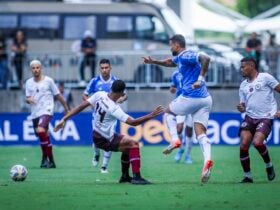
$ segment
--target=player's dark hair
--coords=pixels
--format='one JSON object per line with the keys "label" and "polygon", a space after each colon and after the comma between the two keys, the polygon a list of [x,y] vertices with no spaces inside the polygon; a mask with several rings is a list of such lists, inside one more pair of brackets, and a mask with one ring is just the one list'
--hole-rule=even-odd
{"label": "player's dark hair", "polygon": [[180,47],[185,48],[186,44],[184,36],[180,35],[181,34],[177,34],[175,35],[170,38],[170,42],[171,41],[174,43],[178,43]]}
{"label": "player's dark hair", "polygon": [[111,65],[110,62],[110,60],[105,58],[102,58],[99,63],[99,65],[103,64],[107,64]]}
{"label": "player's dark hair", "polygon": [[115,80],[112,85],[111,88],[112,92],[117,93],[123,93],[126,87],[125,83],[123,82],[125,81],[119,80]]}
{"label": "player's dark hair", "polygon": [[257,64],[256,60],[252,57],[243,57],[245,58],[241,59],[241,62],[250,62],[254,63],[255,68],[257,68]]}

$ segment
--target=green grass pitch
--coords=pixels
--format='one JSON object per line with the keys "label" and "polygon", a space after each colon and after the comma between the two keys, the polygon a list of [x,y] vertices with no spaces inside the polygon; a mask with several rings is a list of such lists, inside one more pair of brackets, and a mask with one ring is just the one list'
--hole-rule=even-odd
{"label": "green grass pitch", "polygon": [[[0,147],[0,210],[22,209],[31,210],[82,209],[99,209],[124,210],[131,209],[135,210],[142,209],[179,209],[185,210],[204,209],[236,209],[240,210],[259,209],[278,209],[280,205],[280,185],[279,180],[280,156],[279,147],[273,147],[269,148],[276,172],[276,179],[271,182],[267,181],[264,165],[262,160],[253,147],[250,151],[251,159],[251,167],[254,178],[254,184],[238,184],[242,177],[242,172],[239,161],[239,148],[235,146],[212,146],[212,155],[215,163],[209,183],[200,185],[200,175],[202,164],[202,156],[198,146],[194,146],[192,153],[194,162],[191,166],[183,163],[175,164],[173,160],[174,154],[167,156],[161,154],[163,147],[157,146],[145,146],[141,148],[142,166],[142,176],[155,184],[144,186],[136,186],[129,184],[119,184],[118,180],[120,176],[120,153],[114,153],[110,162],[108,174],[101,174],[99,168],[93,168],[91,164],[91,147],[55,147],[54,151],[57,165],[57,169],[40,169],[40,147]],[[27,179],[22,183],[13,182],[9,176],[9,170],[11,166],[18,163],[26,166],[29,173]]]}

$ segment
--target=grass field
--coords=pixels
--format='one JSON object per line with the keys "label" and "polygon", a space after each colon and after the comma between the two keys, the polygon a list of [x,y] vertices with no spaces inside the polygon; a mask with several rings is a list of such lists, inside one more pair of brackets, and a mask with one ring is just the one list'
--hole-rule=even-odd
{"label": "grass field", "polygon": [[[187,165],[183,163],[175,164],[173,160],[173,154],[164,157],[161,153],[163,147],[153,146],[145,146],[141,149],[142,163],[142,175],[155,184],[144,186],[136,186],[129,184],[117,184],[120,176],[120,153],[114,153],[109,167],[109,174],[101,174],[98,168],[91,167],[91,147],[54,147],[57,169],[39,169],[40,151],[39,147],[0,147],[0,210],[22,209],[31,210],[80,209],[101,209],[121,210],[131,209],[135,210],[142,209],[214,209],[238,209],[242,210],[255,209],[278,209],[280,205],[280,189],[279,176],[272,182],[267,181],[264,165],[261,159],[253,148],[251,148],[251,166],[255,184],[238,184],[242,177],[242,173],[239,161],[239,147],[232,147],[214,146],[212,151],[215,164],[210,182],[204,185],[200,185],[200,175],[202,164],[202,158],[198,145],[193,148],[193,165]],[[25,165],[29,171],[26,181],[19,183],[11,181],[9,177],[9,170],[11,166],[18,163]],[[270,152],[277,173],[280,166],[280,147],[270,147]]]}

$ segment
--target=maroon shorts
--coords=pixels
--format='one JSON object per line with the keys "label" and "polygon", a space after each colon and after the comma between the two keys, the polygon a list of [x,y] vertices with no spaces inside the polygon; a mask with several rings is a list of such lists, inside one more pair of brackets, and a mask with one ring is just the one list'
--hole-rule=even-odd
{"label": "maroon shorts", "polygon": [[242,123],[240,127],[239,133],[239,135],[242,130],[249,130],[253,136],[256,132],[259,132],[265,135],[266,139],[267,138],[271,131],[273,123],[273,120],[271,119],[264,119],[266,118],[260,119],[254,119],[246,115],[245,118]]}
{"label": "maroon shorts", "polygon": [[121,140],[123,137],[124,136],[116,133],[115,132],[113,139],[111,141],[108,139],[100,135],[98,132],[94,131],[93,132],[93,141],[96,147],[102,149],[106,151],[119,151],[119,144]]}
{"label": "maroon shorts", "polygon": [[51,115],[43,115],[39,117],[32,120],[33,122],[33,126],[35,133],[36,137],[37,135],[36,129],[39,127],[42,127],[46,129],[46,131],[48,131],[49,123],[52,117]]}

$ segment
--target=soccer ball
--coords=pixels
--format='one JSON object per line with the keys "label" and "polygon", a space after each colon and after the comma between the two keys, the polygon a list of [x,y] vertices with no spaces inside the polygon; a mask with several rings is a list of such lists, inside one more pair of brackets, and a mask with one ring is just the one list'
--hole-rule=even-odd
{"label": "soccer ball", "polygon": [[25,166],[21,165],[18,164],[18,165],[11,166],[13,167],[10,169],[10,176],[13,181],[24,181],[26,179],[28,172]]}

